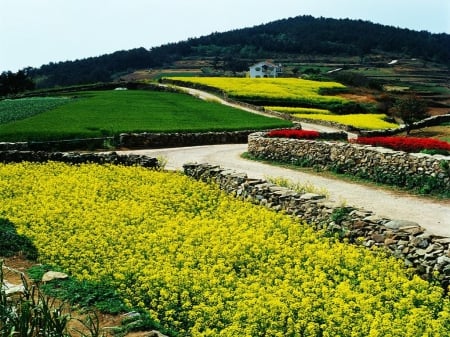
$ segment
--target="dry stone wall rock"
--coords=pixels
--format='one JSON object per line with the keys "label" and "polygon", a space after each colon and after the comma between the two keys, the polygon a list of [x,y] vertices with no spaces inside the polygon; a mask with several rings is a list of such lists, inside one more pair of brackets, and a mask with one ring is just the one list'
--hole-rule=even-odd
{"label": "dry stone wall rock", "polygon": [[129,166],[137,165],[148,168],[159,168],[159,164],[158,159],[142,155],[135,155],[131,154],[127,155],[120,155],[115,152],[101,153],[56,152],[34,151],[0,151],[0,163],[31,162],[40,162],[55,161],[73,164],[91,163],[102,164],[111,164]]}

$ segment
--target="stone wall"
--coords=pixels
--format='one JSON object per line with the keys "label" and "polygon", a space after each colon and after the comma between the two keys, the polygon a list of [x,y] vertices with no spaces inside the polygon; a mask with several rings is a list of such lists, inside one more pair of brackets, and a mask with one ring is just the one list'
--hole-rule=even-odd
{"label": "stone wall", "polygon": [[222,144],[243,144],[247,143],[248,135],[255,132],[255,130],[248,130],[244,131],[235,131],[191,133],[123,133],[117,138],[111,137],[67,140],[38,142],[19,142],[15,143],[7,142],[0,142],[0,151],[64,151],[106,149],[109,146],[114,146],[132,149],[177,147],[207,145]]}
{"label": "stone wall", "polygon": [[223,144],[243,144],[247,143],[248,135],[255,132],[250,130],[245,131],[214,132],[192,133],[123,133],[120,135],[119,146],[127,148],[153,148],[176,147],[206,145]]}
{"label": "stone wall", "polygon": [[248,148],[249,154],[258,158],[284,162],[304,167],[314,167],[320,170],[331,170],[338,173],[343,173],[382,183],[419,190],[424,193],[446,194],[450,189],[450,156],[430,155],[419,153],[409,153],[378,147],[341,142],[313,140],[301,140],[282,138],[268,138],[264,132],[260,132],[249,135]]}
{"label": "stone wall", "polygon": [[159,168],[159,164],[156,158],[140,155],[120,155],[115,152],[101,153],[83,153],[71,152],[67,153],[59,152],[31,151],[0,151],[0,163],[14,163],[27,161],[28,162],[40,162],[55,161],[73,164],[91,163],[102,164],[111,164],[129,166],[136,165],[148,168]]}
{"label": "stone wall", "polygon": [[117,141],[112,137],[102,137],[100,138],[96,138],[74,139],[69,140],[47,141],[14,142],[0,142],[0,151],[64,151],[85,150],[104,149],[107,144],[113,144]]}
{"label": "stone wall", "polygon": [[385,247],[392,255],[405,261],[406,266],[414,267],[419,275],[426,279],[433,280],[433,273],[438,272],[437,279],[446,290],[450,283],[450,238],[433,236],[428,233],[416,223],[405,220],[397,220],[378,217],[369,211],[340,206],[327,201],[325,197],[310,193],[300,194],[288,189],[270,183],[265,180],[248,178],[246,174],[237,172],[206,164],[184,164],[184,170],[185,174],[199,180],[217,183],[221,188],[237,198],[268,207],[278,211],[282,211],[306,221],[317,229],[325,229],[328,234],[347,240],[351,243],[362,245],[369,248],[374,246]]}

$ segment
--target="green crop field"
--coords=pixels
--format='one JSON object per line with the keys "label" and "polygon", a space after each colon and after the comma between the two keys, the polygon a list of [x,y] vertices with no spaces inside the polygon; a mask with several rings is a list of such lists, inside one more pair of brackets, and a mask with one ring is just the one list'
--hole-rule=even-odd
{"label": "green crop field", "polygon": [[63,97],[32,97],[34,98],[15,99],[17,100],[8,99],[0,101],[0,124],[4,124],[15,121],[27,118],[40,113],[57,107],[63,104],[70,102],[69,98]]}
{"label": "green crop field", "polygon": [[[116,135],[123,132],[194,132],[274,128],[291,126],[290,122],[279,119],[265,117],[215,103],[203,101],[197,98],[185,94],[142,90],[112,91],[97,91],[78,93],[70,102],[28,117],[0,125],[0,141],[22,141],[68,139]],[[20,110],[14,113],[20,114]]]}

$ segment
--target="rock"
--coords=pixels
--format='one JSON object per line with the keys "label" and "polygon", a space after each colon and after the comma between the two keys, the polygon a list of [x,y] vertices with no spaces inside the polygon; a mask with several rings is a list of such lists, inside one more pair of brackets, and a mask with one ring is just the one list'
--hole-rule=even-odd
{"label": "rock", "polygon": [[408,227],[421,227],[415,222],[414,222],[406,220],[392,220],[384,224],[384,226],[391,229],[398,229]]}
{"label": "rock", "polygon": [[450,258],[445,256],[439,256],[437,259],[437,264],[443,265],[444,264],[450,264]]}
{"label": "rock", "polygon": [[64,273],[61,272],[49,271],[45,273],[42,278],[42,282],[48,282],[57,279],[67,279],[68,277],[68,275]]}
{"label": "rock", "polygon": [[380,217],[375,215],[370,215],[372,216],[368,216],[364,218],[363,217],[363,221],[369,222],[375,224],[380,224],[383,220],[384,219]]}
{"label": "rock", "polygon": [[140,317],[142,315],[139,312],[135,311],[130,311],[132,312],[128,312],[122,315],[124,317],[128,319],[135,319]]}
{"label": "rock", "polygon": [[354,210],[349,213],[350,217],[351,216],[362,218],[364,218],[368,217],[372,215],[372,212],[368,211],[360,210]]}
{"label": "rock", "polygon": [[436,252],[440,252],[441,255],[443,251],[443,249],[442,245],[434,243],[435,244],[431,244],[427,247],[426,252],[429,253]]}
{"label": "rock", "polygon": [[435,239],[434,242],[441,244],[450,244],[450,238],[438,238],[440,239]]}
{"label": "rock", "polygon": [[375,233],[371,236],[371,239],[375,241],[377,243],[384,243],[385,241],[385,236],[383,234]]}
{"label": "rock", "polygon": [[397,243],[397,240],[390,238],[386,239],[385,238],[384,244],[387,246],[392,245]]}
{"label": "rock", "polygon": [[154,330],[151,331],[147,334],[145,334],[145,337],[167,337],[169,336],[165,335],[158,331]]}
{"label": "rock", "polygon": [[25,288],[23,284],[17,284],[19,285],[8,283],[10,282],[4,281],[2,287],[2,289],[7,297],[12,296],[16,294],[22,294],[25,292]]}
{"label": "rock", "polygon": [[321,195],[313,193],[306,193],[302,195],[301,194],[300,199],[305,200],[316,200],[326,198],[322,195]]}
{"label": "rock", "polygon": [[414,252],[419,256],[424,256],[426,253],[427,252],[423,249],[418,249]]}
{"label": "rock", "polygon": [[426,230],[425,229],[419,226],[405,226],[400,228],[399,231],[414,235],[417,235],[422,233]]}
{"label": "rock", "polygon": [[411,243],[412,243],[412,245],[419,248],[424,249],[428,247],[429,243],[429,242],[427,238],[416,237],[418,238],[414,238]]}

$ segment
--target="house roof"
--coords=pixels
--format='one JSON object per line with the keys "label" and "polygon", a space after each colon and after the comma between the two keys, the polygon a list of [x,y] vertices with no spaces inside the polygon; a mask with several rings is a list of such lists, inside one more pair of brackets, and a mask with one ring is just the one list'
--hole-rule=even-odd
{"label": "house roof", "polygon": [[273,67],[277,67],[276,66],[274,63],[267,61],[262,61],[260,62],[259,62],[255,64],[254,64],[251,66],[249,67],[256,67],[265,65]]}

